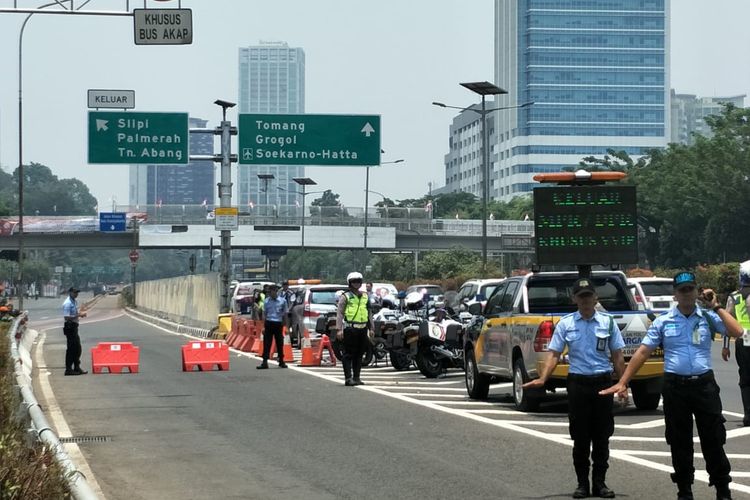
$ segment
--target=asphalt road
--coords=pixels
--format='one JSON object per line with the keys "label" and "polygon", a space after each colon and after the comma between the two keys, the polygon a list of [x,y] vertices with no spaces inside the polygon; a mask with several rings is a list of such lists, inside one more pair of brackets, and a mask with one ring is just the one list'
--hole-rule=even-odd
{"label": "asphalt road", "polygon": [[[182,373],[179,347],[188,340],[122,315],[113,296],[104,298],[81,324],[85,367],[90,367],[89,347],[100,341],[132,341],[141,348],[140,374],[63,376],[65,342],[58,319],[43,319],[45,309],[30,304],[32,327],[48,329],[43,349],[49,380],[73,436],[105,436],[109,441],[79,444],[107,499],[265,498],[316,499],[343,498],[492,498],[515,499],[569,498],[575,485],[563,398],[553,398],[536,414],[523,414],[513,410],[507,385],[493,389],[490,402],[473,402],[466,398],[462,373],[456,371],[439,380],[425,380],[417,371],[395,372],[387,366],[365,369],[367,387],[344,388],[340,368],[301,368],[256,370],[257,360],[232,352],[229,372]],[[661,411],[641,412],[631,407],[618,408],[608,484],[623,498],[673,498],[676,492],[667,475],[671,468],[663,431]],[[723,393],[730,437],[727,449],[734,467],[736,497],[744,498],[750,490],[750,430],[742,429],[735,363],[731,363],[715,362]],[[713,492],[703,481],[693,487],[697,498],[712,498]],[[48,309],[58,313],[61,300]],[[696,468],[705,468],[701,458],[696,458]]]}

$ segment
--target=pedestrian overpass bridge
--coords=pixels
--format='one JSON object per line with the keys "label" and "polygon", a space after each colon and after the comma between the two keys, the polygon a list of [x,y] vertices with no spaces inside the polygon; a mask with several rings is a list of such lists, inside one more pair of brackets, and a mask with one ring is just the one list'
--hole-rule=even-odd
{"label": "pedestrian overpass bridge", "polygon": [[[336,207],[307,207],[304,220],[294,214],[266,213],[240,213],[239,229],[232,232],[232,248],[269,250],[297,248],[342,250],[367,248],[375,251],[410,252],[430,250],[444,250],[460,246],[479,251],[482,247],[482,221],[463,219],[433,219],[422,209],[378,209],[369,211],[366,226],[363,211]],[[212,213],[201,206],[190,211],[182,210],[167,212],[156,209],[145,212],[128,212],[127,230],[120,232],[100,231],[98,216],[60,217],[24,217],[24,247],[29,249],[102,248],[180,249],[218,247],[220,232],[215,229]],[[487,220],[487,247],[490,254],[533,254],[533,221]],[[17,218],[0,219],[0,249],[18,249],[19,235]],[[337,212],[324,211],[330,208]]]}

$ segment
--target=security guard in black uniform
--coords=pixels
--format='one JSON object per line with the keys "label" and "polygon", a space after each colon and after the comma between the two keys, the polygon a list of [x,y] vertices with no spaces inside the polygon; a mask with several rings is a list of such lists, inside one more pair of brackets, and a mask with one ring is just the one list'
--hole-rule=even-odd
{"label": "security guard in black uniform", "polygon": [[342,363],[345,376],[345,386],[365,385],[360,378],[363,355],[366,351],[369,340],[368,333],[373,331],[373,325],[369,307],[369,298],[368,294],[360,290],[363,282],[363,276],[357,272],[352,272],[347,276],[348,290],[340,296],[337,307],[337,317],[336,321],[337,333],[336,338],[342,345],[343,356]]}
{"label": "security guard in black uniform", "polygon": [[[614,498],[615,494],[605,483],[609,454],[609,439],[614,432],[613,396],[600,396],[599,391],[612,385],[612,367],[619,377],[624,371],[623,337],[612,316],[596,310],[597,300],[596,291],[591,278],[580,278],[573,285],[573,300],[578,307],[578,311],[560,318],[548,348],[550,353],[539,378],[524,384],[523,389],[542,389],[558,362],[567,345],[569,361],[569,374],[567,380],[567,387],[569,403],[569,433],[574,442],[573,460],[578,483],[572,498],[585,498],[591,495],[602,498]],[[593,463],[591,491],[589,481],[589,455]]]}

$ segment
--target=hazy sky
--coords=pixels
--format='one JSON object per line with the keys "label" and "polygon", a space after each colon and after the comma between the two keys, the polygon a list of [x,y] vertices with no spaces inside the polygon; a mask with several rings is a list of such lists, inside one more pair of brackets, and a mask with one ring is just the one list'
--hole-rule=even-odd
{"label": "hazy sky", "polygon": [[[448,146],[448,129],[454,111],[432,107],[432,100],[465,107],[477,100],[457,83],[461,81],[493,80],[494,1],[490,0],[222,0],[182,0],[182,7],[193,9],[194,43],[186,46],[134,46],[132,18],[48,15],[33,15],[24,34],[24,163],[37,162],[47,165],[61,178],[76,177],[85,182],[103,207],[110,205],[113,195],[120,205],[128,202],[128,167],[124,165],[87,165],[87,88],[136,90],[136,111],[181,111],[208,120],[212,128],[220,120],[220,109],[211,103],[218,98],[237,102],[239,47],[257,44],[259,40],[287,41],[291,47],[302,47],[306,54],[306,109],[307,113],[381,114],[383,161],[402,159],[406,162],[372,169],[370,188],[397,199],[423,196],[431,180],[436,187],[444,184],[443,158]],[[706,95],[750,94],[750,65],[746,64],[750,33],[745,24],[750,17],[750,0],[671,0],[671,86],[679,92]],[[24,15],[2,13],[0,23],[0,166],[10,172],[18,165],[18,34]],[[347,206],[363,206],[365,170],[361,168],[309,167],[305,173],[319,183],[320,188],[338,191]],[[100,10],[125,10],[124,0],[93,0],[84,8]],[[148,1],[149,8],[177,7],[177,0],[166,2]],[[42,1],[18,0],[23,7],[38,6]],[[12,0],[0,0],[0,7],[12,7]],[[131,7],[143,7],[143,1],[131,1]],[[228,116],[236,124],[236,110]],[[380,199],[371,195],[371,204]]]}

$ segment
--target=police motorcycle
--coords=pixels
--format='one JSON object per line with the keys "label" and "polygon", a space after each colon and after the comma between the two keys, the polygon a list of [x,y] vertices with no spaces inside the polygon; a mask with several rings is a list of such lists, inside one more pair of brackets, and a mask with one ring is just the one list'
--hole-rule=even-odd
{"label": "police motorcycle", "polygon": [[449,367],[463,367],[463,358],[462,341],[464,328],[460,322],[449,316],[446,309],[435,309],[435,303],[430,301],[428,296],[417,290],[407,295],[401,295],[401,307],[396,310],[385,307],[374,317],[375,339],[382,339],[382,343],[376,344],[376,348],[383,348],[389,355],[391,365],[397,370],[406,370],[414,363],[423,375],[428,378],[436,378]]}
{"label": "police motorcycle", "polygon": [[420,326],[420,331],[417,354],[415,360],[417,367],[426,378],[437,378],[449,368],[464,368],[463,336],[465,329],[465,324],[458,320],[458,316],[450,309],[442,307],[442,304],[436,304],[438,308],[429,310],[428,321]]}
{"label": "police motorcycle", "polygon": [[419,336],[419,325],[425,321],[419,316],[418,311],[423,308],[423,295],[419,292],[413,292],[407,295],[402,292],[398,294],[399,303],[397,307],[394,300],[389,302],[384,299],[382,308],[374,317],[374,323],[376,348],[388,354],[392,367],[398,371],[407,370],[411,365],[417,352],[417,344]]}

